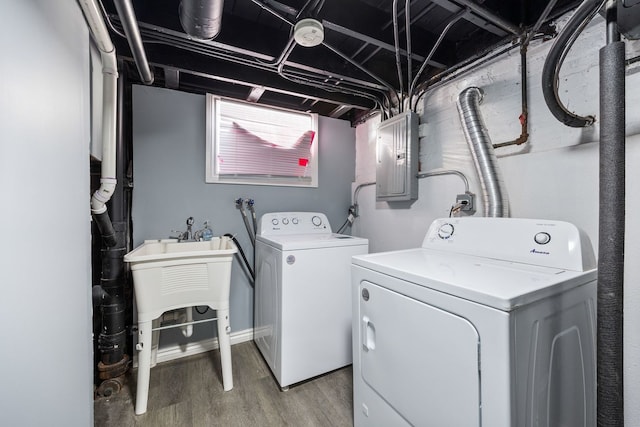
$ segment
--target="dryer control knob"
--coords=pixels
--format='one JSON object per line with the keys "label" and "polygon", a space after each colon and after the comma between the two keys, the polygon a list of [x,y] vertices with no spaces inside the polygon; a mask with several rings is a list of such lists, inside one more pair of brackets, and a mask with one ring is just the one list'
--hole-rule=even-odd
{"label": "dryer control knob", "polygon": [[539,244],[543,245],[549,243],[551,239],[551,235],[545,232],[538,232],[534,237],[534,241]]}
{"label": "dryer control knob", "polygon": [[314,226],[320,226],[322,223],[322,219],[318,216],[313,216],[312,218],[312,222]]}

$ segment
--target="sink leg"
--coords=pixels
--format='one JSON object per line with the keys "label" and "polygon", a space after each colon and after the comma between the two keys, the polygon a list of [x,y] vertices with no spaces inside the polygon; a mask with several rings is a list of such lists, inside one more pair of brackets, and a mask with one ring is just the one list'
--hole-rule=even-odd
{"label": "sink leg", "polygon": [[217,310],[217,319],[218,338],[222,370],[223,387],[224,391],[230,391],[233,387],[232,366],[230,342],[230,333],[229,312],[228,308],[223,310]]}
{"label": "sink leg", "polygon": [[151,362],[152,336],[152,321],[138,322],[138,343],[136,348],[139,352],[138,357],[138,366],[135,414],[138,415],[145,413],[147,408]]}

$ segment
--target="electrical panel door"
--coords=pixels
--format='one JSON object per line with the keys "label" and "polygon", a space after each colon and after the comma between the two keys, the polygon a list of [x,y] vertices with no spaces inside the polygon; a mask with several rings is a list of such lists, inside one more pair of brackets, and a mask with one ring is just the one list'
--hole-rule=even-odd
{"label": "electrical panel door", "polygon": [[376,193],[376,201],[405,201],[417,199],[418,195],[418,124],[419,120],[417,114],[413,112],[407,112],[398,115],[381,123],[378,128],[377,139]]}

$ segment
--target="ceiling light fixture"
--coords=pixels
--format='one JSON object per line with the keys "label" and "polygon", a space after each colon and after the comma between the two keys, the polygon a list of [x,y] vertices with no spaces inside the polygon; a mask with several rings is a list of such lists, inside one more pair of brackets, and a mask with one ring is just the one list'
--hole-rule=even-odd
{"label": "ceiling light fixture", "polygon": [[304,47],[312,47],[317,46],[323,42],[324,38],[324,29],[322,25],[318,20],[311,18],[307,18],[299,21],[295,24],[294,31],[294,40],[300,45]]}

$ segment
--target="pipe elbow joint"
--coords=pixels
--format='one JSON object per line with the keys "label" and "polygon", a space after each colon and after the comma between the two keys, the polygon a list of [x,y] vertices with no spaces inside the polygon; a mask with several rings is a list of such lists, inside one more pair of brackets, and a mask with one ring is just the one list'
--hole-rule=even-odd
{"label": "pipe elbow joint", "polygon": [[118,74],[117,59],[115,49],[108,52],[100,50],[101,55],[102,65],[102,73],[108,75],[115,76],[113,77],[118,78]]}
{"label": "pipe elbow joint", "polygon": [[458,99],[459,103],[467,103],[475,98],[480,105],[483,101],[484,95],[484,91],[478,87],[473,86],[465,89],[459,94]]}
{"label": "pipe elbow joint", "polygon": [[91,209],[92,213],[96,214],[100,214],[106,212],[106,204],[112,196],[115,190],[117,182],[116,178],[102,178],[101,181],[101,185],[99,189],[95,191],[91,199]]}

